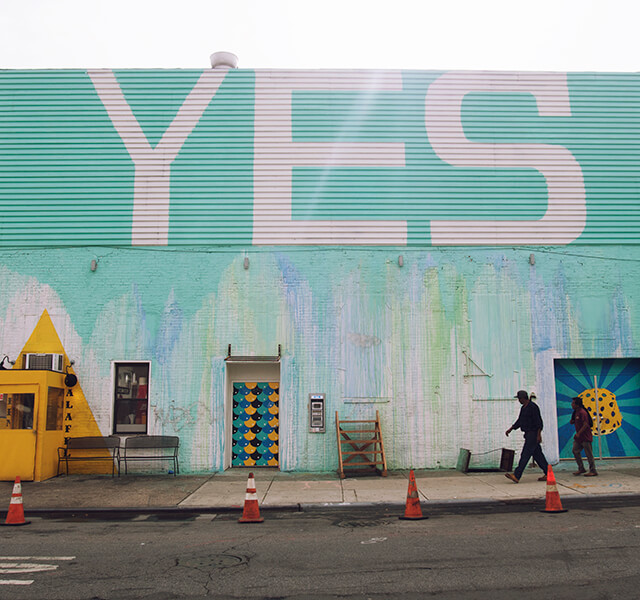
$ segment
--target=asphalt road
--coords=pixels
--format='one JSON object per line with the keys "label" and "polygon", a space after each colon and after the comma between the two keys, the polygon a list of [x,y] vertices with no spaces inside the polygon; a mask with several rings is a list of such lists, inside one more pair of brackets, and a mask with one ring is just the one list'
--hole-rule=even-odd
{"label": "asphalt road", "polygon": [[544,514],[527,505],[510,512],[442,511],[423,521],[402,521],[394,511],[370,508],[356,512],[269,513],[262,524],[237,524],[237,515],[142,515],[128,519],[103,521],[85,518],[35,519],[26,527],[0,528],[0,598],[57,600],[218,598],[323,599],[450,598],[511,600],[540,598],[593,600],[636,598],[640,595],[640,507],[596,505],[588,509],[578,508],[562,514]]}

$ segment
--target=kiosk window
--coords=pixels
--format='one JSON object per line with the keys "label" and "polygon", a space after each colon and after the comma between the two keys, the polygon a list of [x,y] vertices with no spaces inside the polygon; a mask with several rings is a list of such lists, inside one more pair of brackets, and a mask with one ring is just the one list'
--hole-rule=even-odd
{"label": "kiosk window", "polygon": [[148,394],[149,386],[149,377],[150,363],[115,363],[114,400],[115,414],[114,433],[147,433]]}
{"label": "kiosk window", "polygon": [[64,390],[60,388],[49,387],[48,392],[47,413],[46,430],[50,431],[63,429],[63,412]]}
{"label": "kiosk window", "polygon": [[22,429],[33,429],[33,422],[35,399],[35,394],[31,393],[4,393],[0,395],[0,428],[17,430]]}

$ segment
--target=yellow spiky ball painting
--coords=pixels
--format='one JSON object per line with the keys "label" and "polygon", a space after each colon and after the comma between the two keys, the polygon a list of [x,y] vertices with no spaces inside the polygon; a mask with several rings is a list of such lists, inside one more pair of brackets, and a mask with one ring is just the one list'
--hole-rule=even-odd
{"label": "yellow spiky ball painting", "polygon": [[582,398],[585,409],[589,412],[593,421],[592,431],[593,435],[607,435],[618,429],[622,423],[622,417],[617,403],[616,396],[614,393],[605,388],[597,388],[597,396],[595,388],[583,390],[578,396]]}

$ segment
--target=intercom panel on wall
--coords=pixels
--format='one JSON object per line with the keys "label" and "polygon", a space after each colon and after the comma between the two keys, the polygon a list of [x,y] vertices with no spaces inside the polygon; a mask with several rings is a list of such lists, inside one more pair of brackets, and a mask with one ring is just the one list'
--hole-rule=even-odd
{"label": "intercom panel on wall", "polygon": [[325,394],[309,394],[309,431],[313,433],[325,433]]}

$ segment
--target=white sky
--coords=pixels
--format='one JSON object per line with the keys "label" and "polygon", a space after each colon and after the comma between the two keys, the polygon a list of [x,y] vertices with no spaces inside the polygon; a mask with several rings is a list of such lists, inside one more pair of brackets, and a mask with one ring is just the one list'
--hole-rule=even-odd
{"label": "white sky", "polygon": [[0,0],[0,68],[208,68],[210,53],[224,49],[238,55],[240,68],[366,68],[542,70],[567,71],[639,71],[640,61],[638,26],[640,3],[636,0],[386,0],[226,0]]}

